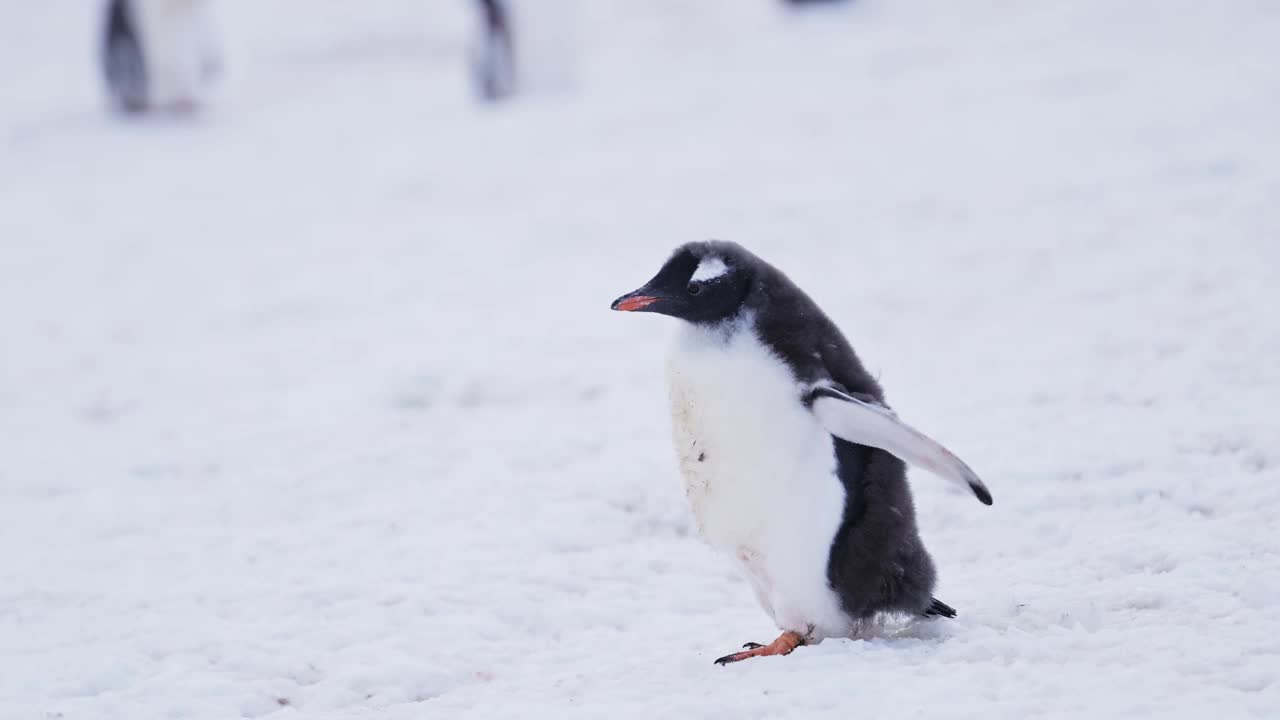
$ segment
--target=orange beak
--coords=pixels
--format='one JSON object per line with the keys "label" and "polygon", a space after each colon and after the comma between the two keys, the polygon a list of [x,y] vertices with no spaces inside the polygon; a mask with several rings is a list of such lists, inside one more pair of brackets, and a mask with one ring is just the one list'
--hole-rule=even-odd
{"label": "orange beak", "polygon": [[655,302],[660,298],[642,295],[637,296],[624,296],[613,303],[612,308],[614,310],[627,312],[639,310]]}

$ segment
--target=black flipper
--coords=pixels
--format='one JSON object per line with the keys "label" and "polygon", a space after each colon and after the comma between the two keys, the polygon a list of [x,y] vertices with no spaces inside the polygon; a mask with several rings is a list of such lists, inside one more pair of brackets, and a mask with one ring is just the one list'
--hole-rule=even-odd
{"label": "black flipper", "polygon": [[926,469],[944,479],[968,488],[983,504],[992,505],[992,497],[985,485],[972,469],[951,451],[901,420],[892,410],[875,399],[864,400],[827,385],[815,387],[806,397],[805,401],[829,433],[850,443],[880,448],[915,466]]}
{"label": "black flipper", "polygon": [[935,598],[934,598],[930,606],[923,613],[925,617],[939,616],[949,618],[955,618],[957,613],[955,609]]}

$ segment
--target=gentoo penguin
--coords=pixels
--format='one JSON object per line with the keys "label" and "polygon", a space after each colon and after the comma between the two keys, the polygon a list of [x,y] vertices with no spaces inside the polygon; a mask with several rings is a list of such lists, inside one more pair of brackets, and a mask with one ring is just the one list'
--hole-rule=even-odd
{"label": "gentoo penguin", "polygon": [[668,356],[668,379],[675,445],[687,495],[700,533],[714,546],[737,559],[760,604],[783,633],[769,645],[748,643],[745,650],[716,659],[720,665],[756,656],[788,654],[798,646],[853,634],[861,623],[884,614],[955,617],[955,610],[933,597],[936,570],[919,536],[904,460],[967,487],[984,505],[993,502],[989,491],[973,471],[950,451],[900,420],[886,404],[881,386],[866,370],[837,326],[786,275],[735,243],[710,241],[680,246],[648,284],[613,301],[614,311],[663,313],[683,321]]}
{"label": "gentoo penguin", "polygon": [[512,95],[516,89],[516,58],[512,15],[508,6],[509,0],[477,0],[481,23],[477,41],[472,50],[472,69],[477,92],[483,100],[496,101]]}
{"label": "gentoo penguin", "polygon": [[103,27],[101,61],[106,87],[117,106],[128,112],[151,110],[192,110],[203,100],[219,65],[211,24],[208,0],[108,0]]}

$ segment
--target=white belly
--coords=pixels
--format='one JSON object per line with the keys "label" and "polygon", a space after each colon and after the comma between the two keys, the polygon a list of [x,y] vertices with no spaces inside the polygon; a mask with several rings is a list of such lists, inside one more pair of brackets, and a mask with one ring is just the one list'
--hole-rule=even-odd
{"label": "white belly", "polygon": [[217,58],[208,0],[134,0],[133,6],[139,27],[147,66],[149,102],[156,107],[167,108],[198,104],[207,89],[210,70]]}
{"label": "white belly", "polygon": [[802,389],[785,365],[756,339],[755,333],[744,325],[729,336],[687,325],[677,337],[669,357],[669,384],[676,447],[689,499],[700,531],[711,544],[738,559],[760,602],[782,630],[794,630],[812,639],[849,634],[853,627],[826,579],[830,545],[842,519],[845,491],[836,473],[833,440],[800,400]]}

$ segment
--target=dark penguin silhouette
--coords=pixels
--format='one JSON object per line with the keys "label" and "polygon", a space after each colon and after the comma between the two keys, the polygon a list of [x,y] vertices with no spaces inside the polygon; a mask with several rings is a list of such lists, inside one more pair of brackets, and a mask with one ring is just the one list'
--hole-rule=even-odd
{"label": "dark penguin silhouette", "polygon": [[497,101],[512,95],[516,89],[516,60],[512,14],[508,6],[508,0],[478,0],[481,22],[479,41],[473,51],[472,65],[475,84],[479,96],[486,101]]}
{"label": "dark penguin silhouette", "polygon": [[192,110],[198,107],[219,71],[220,61],[214,41],[209,0],[108,0],[103,23],[100,62],[107,90],[116,106],[127,112],[136,113],[153,110]]}
{"label": "dark penguin silhouette", "polygon": [[989,506],[992,497],[978,476],[951,452],[897,418],[885,403],[883,389],[862,365],[846,338],[811,299],[778,270],[735,243],[709,241],[679,247],[651,281],[612,303],[616,311],[664,313],[684,321],[669,354],[668,375],[675,442],[686,490],[700,531],[710,543],[738,560],[759,601],[783,633],[769,645],[747,643],[746,650],[717,659],[722,664],[755,656],[787,654],[800,645],[853,634],[860,624],[882,614],[955,617],[955,610],[933,597],[936,569],[919,536],[904,460],[960,484]]}
{"label": "dark penguin silhouette", "polygon": [[125,0],[110,0],[107,10],[101,53],[103,73],[110,94],[120,108],[130,112],[140,112],[147,107],[147,80],[146,65],[138,25],[129,2]]}

